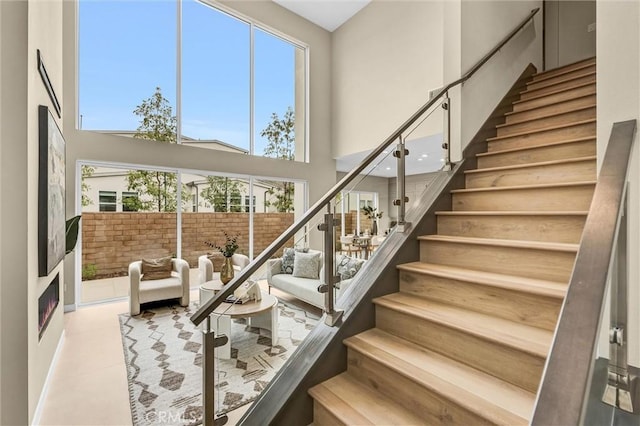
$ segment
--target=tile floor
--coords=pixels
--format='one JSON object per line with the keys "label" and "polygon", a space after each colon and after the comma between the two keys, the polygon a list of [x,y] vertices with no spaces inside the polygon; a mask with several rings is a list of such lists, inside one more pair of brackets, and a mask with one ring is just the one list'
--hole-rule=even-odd
{"label": "tile floor", "polygon": [[[117,301],[80,307],[76,311],[65,314],[65,337],[48,385],[48,391],[41,408],[40,425],[128,425],[132,424],[126,373],[118,319],[118,315],[128,311],[128,300]],[[229,413],[229,425],[235,425],[249,405]],[[199,296],[197,286],[192,285],[191,298],[197,301]],[[284,294],[277,294],[278,298],[289,299]],[[119,283],[110,283],[115,288]],[[319,310],[309,306],[318,314]],[[97,295],[89,293],[89,297]]]}

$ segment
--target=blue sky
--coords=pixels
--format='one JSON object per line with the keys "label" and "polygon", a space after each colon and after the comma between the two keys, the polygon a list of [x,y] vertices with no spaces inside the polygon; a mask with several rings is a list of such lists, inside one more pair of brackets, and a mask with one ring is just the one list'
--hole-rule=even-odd
{"label": "blue sky", "polygon": [[[160,87],[176,113],[177,74],[176,3],[172,0],[147,0],[129,1],[81,0],[79,19],[79,95],[83,129],[98,130],[136,130],[139,118],[132,113],[137,105],[154,93],[156,87]],[[185,0],[183,4],[182,65],[182,135],[202,139],[217,139],[249,149],[250,112],[250,27],[245,23],[193,0]],[[275,111],[281,117],[289,106],[294,107],[295,46],[257,28],[254,34],[255,46],[254,66],[255,80],[255,131],[256,153],[260,155],[266,142],[258,133],[269,123],[271,114]]]}

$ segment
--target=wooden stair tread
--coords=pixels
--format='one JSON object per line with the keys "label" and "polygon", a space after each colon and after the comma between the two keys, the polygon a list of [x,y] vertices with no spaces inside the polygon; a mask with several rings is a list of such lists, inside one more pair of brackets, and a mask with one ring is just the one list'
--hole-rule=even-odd
{"label": "wooden stair tread", "polygon": [[588,211],[436,211],[435,215],[450,216],[501,216],[554,216],[558,215],[563,216],[587,216]]}
{"label": "wooden stair tread", "polygon": [[587,141],[591,141],[595,142],[596,140],[595,136],[585,137],[565,140],[561,141],[548,142],[534,145],[530,145],[526,147],[522,147],[512,148],[502,150],[480,153],[476,154],[477,157],[481,157],[501,154],[521,151],[554,146],[574,143]]}
{"label": "wooden stair tread", "polygon": [[[559,84],[567,82],[592,75],[596,75],[596,71],[586,70],[588,68],[592,66],[592,65],[585,66],[587,67],[572,70],[564,74],[557,74],[552,77],[559,77],[563,75],[583,69],[582,73],[563,79],[561,79],[555,82],[540,86],[533,90],[535,90],[551,86],[555,84]],[[526,85],[529,86],[536,84],[542,83],[547,80],[551,78],[550,76],[548,79],[535,80],[527,82]]]}
{"label": "wooden stair tread", "polygon": [[424,420],[400,406],[395,402],[380,393],[373,390],[360,382],[347,373],[343,373],[311,388],[308,393],[335,416],[346,424],[361,425],[390,424],[424,424]]}
{"label": "wooden stair tread", "polygon": [[[530,101],[535,100],[549,96],[558,94],[584,87],[593,86],[595,90],[596,82],[589,82],[587,83],[577,84],[577,85],[567,88],[560,89],[535,96],[529,97],[531,98],[521,99],[513,102],[514,106],[516,104],[524,103]],[[523,93],[525,92],[520,92]]]}
{"label": "wooden stair tread", "polygon": [[[504,116],[509,116],[533,111],[537,109],[542,109],[551,106],[568,102],[578,100],[578,99],[593,96],[593,93],[588,95],[584,95],[568,100],[566,99],[553,102],[548,104],[522,109],[518,111],[510,111],[505,113]],[[598,106],[594,104],[593,106]]]}
{"label": "wooden stair tread", "polygon": [[530,294],[558,299],[563,299],[566,294],[567,284],[553,281],[543,280],[511,275],[502,274],[473,270],[452,266],[428,263],[424,262],[413,262],[399,265],[398,264],[397,268],[404,271],[446,278],[514,291],[525,292]]}
{"label": "wooden stair tread", "polygon": [[548,242],[539,241],[517,240],[469,237],[465,237],[442,235],[427,235],[418,237],[418,241],[434,241],[467,244],[492,246],[497,247],[522,248],[554,251],[563,252],[578,252],[579,244]]}
{"label": "wooden stair tread", "polygon": [[345,340],[345,344],[352,350],[356,350],[426,388],[431,390],[462,407],[496,424],[505,424],[528,423],[535,401],[535,395],[490,375],[415,344],[378,329],[371,329]]}
{"label": "wooden stair tread", "polygon": [[[496,125],[496,128],[508,128],[509,126],[518,125],[530,122],[532,122],[552,117],[560,115],[573,113],[579,111],[591,109],[596,107],[596,103],[590,104],[586,106],[573,109],[569,111],[559,113],[557,112],[549,113],[538,116],[534,118],[530,118],[518,121]],[[523,110],[518,112],[524,112]]]}
{"label": "wooden stair tread", "polygon": [[537,129],[533,130],[530,130],[503,136],[498,136],[486,139],[489,142],[502,140],[522,136],[532,135],[537,133],[541,133],[547,131],[561,129],[578,125],[584,124],[595,123],[597,119],[591,119],[585,120],[572,122],[564,124],[551,126]]}
{"label": "wooden stair tread", "polygon": [[459,189],[449,191],[453,193],[460,193],[483,192],[498,191],[532,189],[543,189],[580,186],[595,185],[597,181],[586,181],[582,182],[557,183],[551,184],[543,184],[529,185],[513,186],[495,187],[481,188]]}
{"label": "wooden stair tread", "polygon": [[[520,94],[529,93],[533,93],[537,91],[547,89],[553,86],[563,84],[579,79],[591,76],[594,76],[594,81],[595,79],[596,71],[591,71],[580,75],[570,77],[563,80],[558,81],[547,84],[539,87],[533,88],[529,88],[529,85],[534,84],[541,83],[541,81],[532,81],[527,84],[527,89],[520,92]],[[579,83],[574,86],[578,86],[584,83]],[[552,93],[551,91],[547,93]]]}
{"label": "wooden stair tread", "polygon": [[[548,78],[554,77],[578,70],[590,67],[596,64],[596,56],[589,58],[559,67],[537,73],[532,76],[532,78],[542,77],[534,81],[542,81]],[[561,72],[557,72],[562,69],[565,68],[565,71]],[[580,67],[576,65],[581,64]]]}
{"label": "wooden stair tread", "polygon": [[411,316],[440,324],[477,337],[481,339],[490,341],[543,359],[547,356],[552,340],[553,332],[496,317],[432,301],[409,294],[394,293],[373,299],[373,303],[377,306],[383,306],[388,309],[404,313]]}
{"label": "wooden stair tread", "polygon": [[578,157],[569,159],[555,160],[540,162],[522,164],[507,166],[492,167],[468,170],[464,171],[465,174],[471,174],[509,170],[524,169],[534,167],[553,165],[564,164],[569,164],[579,162],[596,161],[597,157],[595,156],[589,156],[585,157]]}

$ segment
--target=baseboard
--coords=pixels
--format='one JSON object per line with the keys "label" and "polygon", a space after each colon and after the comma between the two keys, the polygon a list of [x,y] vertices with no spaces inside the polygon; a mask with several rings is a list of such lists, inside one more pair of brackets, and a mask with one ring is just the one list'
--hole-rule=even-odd
{"label": "baseboard", "polygon": [[[62,347],[65,337],[65,330],[63,330],[57,346],[51,363],[42,389],[40,395],[38,402],[31,425],[39,425],[41,422],[41,418],[42,410],[46,397],[48,393],[49,384],[60,355]],[[66,305],[65,307],[65,313],[66,311]]]}
{"label": "baseboard", "polygon": [[64,313],[66,313],[76,311],[77,307],[78,306],[74,303],[75,304],[65,305],[64,306]]}

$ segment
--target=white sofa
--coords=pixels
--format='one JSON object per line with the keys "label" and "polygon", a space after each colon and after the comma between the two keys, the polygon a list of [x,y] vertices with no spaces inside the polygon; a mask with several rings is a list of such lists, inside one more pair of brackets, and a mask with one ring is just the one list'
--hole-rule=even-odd
{"label": "white sofa", "polygon": [[[213,264],[206,254],[198,257],[198,265],[199,273],[198,277],[200,285],[208,281],[219,278],[219,272],[214,272],[213,268]],[[250,259],[245,255],[237,253],[232,256],[232,263],[235,271],[239,271],[245,267],[250,263]]]}
{"label": "white sofa", "polygon": [[130,306],[130,315],[138,315],[140,312],[140,304],[155,301],[180,298],[180,306],[188,306],[190,298],[189,269],[188,263],[182,259],[173,258],[171,261],[172,265],[171,278],[166,278],[149,280],[145,281],[141,280],[142,274],[142,261],[138,261],[132,262],[129,266],[130,292],[129,296]]}
{"label": "white sofa", "polygon": [[[324,263],[323,255],[321,252],[318,263],[319,277],[316,279],[295,277],[291,274],[282,273],[282,258],[271,259],[266,262],[267,268],[267,281],[270,293],[272,287],[282,291],[288,293],[305,302],[320,308],[324,309],[325,302],[323,293],[318,292],[318,287],[324,283]],[[353,279],[345,279],[336,284],[336,300],[348,289]],[[343,258],[352,259],[340,254],[336,256],[336,262],[338,265]],[[363,260],[353,259],[361,264],[365,262]],[[315,253],[315,250],[309,250],[309,253]]]}

